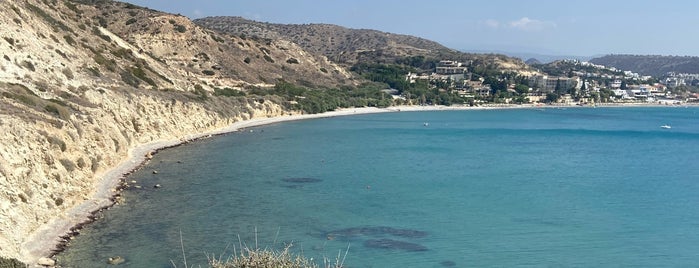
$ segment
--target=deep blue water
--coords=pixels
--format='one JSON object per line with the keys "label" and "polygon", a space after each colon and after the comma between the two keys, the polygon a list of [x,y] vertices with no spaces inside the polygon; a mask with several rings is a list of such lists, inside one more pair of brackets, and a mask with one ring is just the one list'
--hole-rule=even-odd
{"label": "deep blue water", "polygon": [[[171,260],[183,268],[180,240],[181,233],[189,265],[206,265],[206,254],[228,254],[241,245],[279,248],[293,242],[293,249],[317,260],[344,252],[349,245],[345,267],[543,267],[585,267],[608,266],[659,267],[697,266],[699,262],[699,171],[696,164],[699,149],[699,108],[670,107],[666,108],[589,108],[410,112],[363,115],[299,121],[258,127],[161,151],[149,164],[129,177],[144,188],[124,191],[125,202],[104,213],[104,218],[88,226],[58,258],[64,267],[107,267],[106,259],[117,254],[126,258],[125,267],[172,267]],[[660,129],[662,124],[671,124],[673,129]]]}

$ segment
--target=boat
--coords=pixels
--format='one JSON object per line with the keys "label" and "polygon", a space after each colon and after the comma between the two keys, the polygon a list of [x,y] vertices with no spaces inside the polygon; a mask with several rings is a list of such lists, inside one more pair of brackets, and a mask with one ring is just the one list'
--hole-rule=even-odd
{"label": "boat", "polygon": [[659,126],[663,129],[671,129],[672,127],[671,126],[666,124],[666,125]]}

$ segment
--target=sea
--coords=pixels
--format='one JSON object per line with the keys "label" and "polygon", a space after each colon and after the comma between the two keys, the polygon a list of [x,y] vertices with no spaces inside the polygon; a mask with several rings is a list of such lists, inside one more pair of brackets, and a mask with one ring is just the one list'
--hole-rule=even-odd
{"label": "sea", "polygon": [[[287,122],[250,128],[160,151],[151,161],[125,179],[133,186],[124,191],[122,202],[99,214],[100,219],[88,225],[56,258],[62,267],[207,267],[208,260],[224,260],[246,248],[280,250],[287,248],[294,254],[300,254],[323,266],[324,260],[343,263],[343,267],[695,267],[699,265],[699,107],[670,107],[556,108],[399,112],[347,116]],[[106,260],[119,255],[125,262],[110,266]]]}

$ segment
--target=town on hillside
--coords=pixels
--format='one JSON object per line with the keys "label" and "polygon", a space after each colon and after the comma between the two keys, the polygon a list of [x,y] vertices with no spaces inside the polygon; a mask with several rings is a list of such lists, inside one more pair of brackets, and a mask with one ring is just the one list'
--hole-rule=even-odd
{"label": "town on hillside", "polygon": [[[533,103],[553,103],[571,105],[594,105],[600,103],[649,103],[670,105],[698,101],[699,94],[688,92],[685,87],[699,85],[699,74],[683,74],[669,73],[664,77],[656,78],[614,68],[576,60],[562,60],[556,70],[547,70],[526,75],[511,73],[486,74],[467,68],[470,63],[451,60],[440,60],[430,72],[410,72],[404,77],[409,84],[426,83],[433,89],[458,95],[471,105],[494,103],[514,104]],[[405,99],[405,96],[394,95],[394,98]]]}

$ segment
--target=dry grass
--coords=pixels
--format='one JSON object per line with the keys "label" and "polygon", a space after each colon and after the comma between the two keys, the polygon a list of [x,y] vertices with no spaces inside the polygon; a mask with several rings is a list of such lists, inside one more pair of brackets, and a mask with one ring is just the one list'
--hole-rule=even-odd
{"label": "dry grass", "polygon": [[[349,244],[343,255],[341,250],[333,262],[327,258],[323,258],[323,266],[319,266],[311,257],[310,259],[298,254],[291,253],[292,244],[288,244],[281,250],[276,250],[268,248],[259,248],[257,245],[257,235],[255,235],[255,247],[251,248],[241,242],[240,237],[238,237],[239,241],[239,250],[234,248],[231,256],[226,259],[222,259],[223,254],[218,258],[214,255],[207,255],[209,267],[214,268],[322,268],[342,268],[349,249]],[[188,268],[183,244],[181,239],[181,244],[183,256],[183,265]],[[178,266],[171,260],[173,268]]]}

